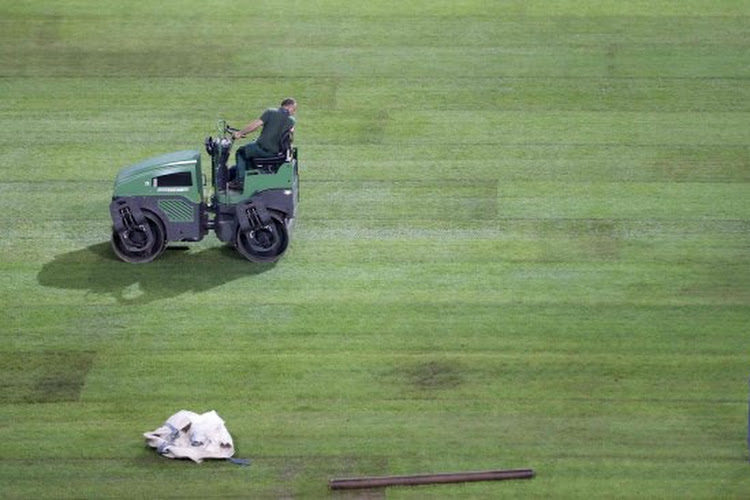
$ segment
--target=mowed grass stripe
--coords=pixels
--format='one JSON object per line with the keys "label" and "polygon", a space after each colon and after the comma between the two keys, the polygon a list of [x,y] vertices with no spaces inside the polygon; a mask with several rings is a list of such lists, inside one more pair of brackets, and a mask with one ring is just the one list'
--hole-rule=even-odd
{"label": "mowed grass stripe", "polygon": [[[334,172],[338,176],[356,172],[361,176],[413,176],[414,166],[428,166],[441,176],[466,176],[456,169],[467,166],[494,171],[492,176],[523,178],[534,175],[598,178],[664,180],[732,180],[747,173],[748,148],[744,143],[744,115],[702,114],[700,122],[694,121],[692,98],[678,98],[686,112],[676,113],[674,104],[668,113],[643,112],[612,115],[613,99],[632,102],[629,92],[611,92],[605,79],[601,90],[593,91],[606,97],[575,96],[573,88],[552,95],[564,97],[568,107],[577,101],[596,102],[611,112],[586,113],[567,111],[556,101],[544,105],[550,112],[531,113],[507,110],[528,107],[527,101],[544,102],[534,94],[527,95],[522,82],[500,100],[480,87],[456,82],[447,83],[441,95],[410,96],[376,109],[365,107],[350,116],[340,113],[309,113],[310,124],[297,135],[308,180]],[[118,112],[131,118],[134,106],[152,106],[163,100],[165,84],[169,94],[202,107],[205,99],[194,86],[191,94],[183,86],[184,80],[165,80],[138,90],[138,94],[117,96],[131,83],[130,79],[100,95],[107,100],[89,103],[92,115],[87,117],[79,110],[59,108],[58,100],[48,103],[37,113],[9,113],[19,130],[29,127],[56,128],[56,124],[64,120],[66,132],[47,138],[42,145],[31,148],[32,137],[19,136],[9,129],[3,157],[11,165],[29,165],[8,174],[19,179],[72,178],[79,167],[91,168],[91,176],[110,180],[120,167],[169,149],[199,149],[203,137],[214,132],[211,127],[217,116],[238,115],[221,106],[201,112],[206,122],[198,125],[192,115],[164,116],[155,121],[145,107],[136,130],[117,118]],[[730,109],[745,101],[736,95],[749,87],[735,81],[720,98],[707,83],[702,101],[710,98],[715,109]],[[366,102],[359,93],[340,89],[335,81],[321,89],[342,107]],[[81,79],[66,80],[62,88],[56,80],[48,80],[46,92],[77,88]],[[428,113],[403,113],[404,103],[415,104],[440,110]],[[388,145],[400,141],[397,155],[385,155],[376,144]],[[491,114],[473,111],[482,104],[499,106],[503,111]],[[93,154],[85,164],[74,155],[84,147]],[[29,98],[16,101],[22,106],[45,89],[31,89]],[[681,85],[666,86],[664,94],[679,92]],[[458,98],[449,99],[457,90],[475,89]],[[408,81],[400,79],[387,80],[394,89]],[[700,128],[706,120],[711,120],[710,135]],[[623,134],[622,123],[632,123],[628,132]],[[269,104],[259,99],[257,108]],[[178,132],[175,122],[186,127]],[[17,93],[16,83],[8,90]],[[652,108],[651,100],[642,106]],[[109,112],[102,116],[103,105]]]}
{"label": "mowed grass stripe", "polygon": [[[4,74],[25,76],[46,75],[68,76],[77,75],[98,76],[95,68],[109,75],[179,76],[185,72],[220,71],[225,74],[249,76],[254,73],[242,69],[258,67],[255,61],[263,62],[262,76],[305,76],[366,75],[415,76],[433,72],[439,66],[441,75],[516,76],[582,75],[649,76],[749,76],[743,65],[745,46],[737,41],[747,38],[747,24],[742,16],[708,19],[704,17],[587,17],[557,19],[550,16],[535,24],[525,17],[515,18],[515,24],[498,24],[458,15],[442,25],[408,18],[394,24],[392,11],[388,18],[360,17],[360,22],[335,19],[327,23],[309,21],[303,17],[283,23],[259,16],[258,31],[274,42],[258,45],[252,53],[235,52],[213,57],[200,57],[180,41],[195,38],[196,23],[160,23],[157,28],[148,17],[127,24],[128,15],[120,16],[117,24],[83,22],[61,23],[51,16],[40,22],[10,24],[12,45],[2,53]],[[97,45],[61,44],[72,24],[72,33],[80,32],[85,40],[98,40]],[[230,18],[220,17],[213,32],[241,32],[245,25],[233,25]],[[202,53],[221,53],[221,43],[207,38],[200,47]],[[88,30],[92,25],[107,35],[101,36]],[[695,39],[695,32],[704,33],[704,39]],[[419,32],[420,25],[425,27],[427,34]]]}
{"label": "mowed grass stripe", "polygon": [[[180,105],[189,100],[194,114],[219,111],[225,105],[227,112],[238,112],[232,107],[238,98],[231,93],[241,86],[249,90],[243,105],[249,110],[256,106],[268,105],[267,97],[250,90],[256,87],[272,86],[281,94],[297,90],[307,106],[300,109],[301,116],[318,107],[356,111],[373,109],[402,110],[415,108],[451,111],[481,110],[491,106],[507,111],[522,110],[657,112],[747,112],[749,91],[745,78],[723,78],[714,76],[705,78],[673,78],[662,76],[646,78],[608,76],[534,77],[522,78],[505,75],[497,77],[480,77],[469,74],[450,78],[441,75],[413,77],[353,77],[344,75],[330,78],[295,78],[295,85],[285,78],[233,77],[210,82],[215,92],[210,100],[205,97],[206,80],[198,75],[190,78],[86,77],[41,77],[37,78],[7,77],[0,80],[0,85],[12,98],[0,102],[0,108],[7,112],[18,111],[18,118],[29,117],[45,118],[67,111],[70,118],[86,116],[86,110],[93,116],[100,115],[102,109],[132,113],[148,113],[157,105],[174,107],[174,113],[187,116]],[[73,101],[84,95],[88,98],[82,102]]]}
{"label": "mowed grass stripe", "polygon": [[[662,265],[725,265],[740,266],[747,262],[746,222],[740,221],[636,221],[599,219],[587,220],[559,220],[554,223],[530,219],[506,220],[492,224],[439,223],[410,219],[403,221],[377,219],[361,220],[354,229],[346,219],[300,220],[291,251],[296,263],[323,266],[352,264],[427,263],[437,264],[454,262],[459,255],[462,262],[480,265],[499,262],[555,265],[565,263],[595,262],[637,265],[644,261]],[[84,249],[74,238],[74,231],[61,222],[44,226],[44,231],[56,236],[45,238],[48,243],[54,243],[59,253],[35,246],[36,233],[18,230],[7,233],[17,242],[1,244],[7,283],[13,279],[28,280],[28,287],[36,282],[52,288],[112,291],[138,281],[150,282],[150,272],[127,268],[115,260],[107,242],[108,224],[79,225],[78,232],[90,239]],[[189,285],[194,275],[197,283],[223,284],[221,276],[243,278],[249,271],[229,250],[211,239],[201,244],[184,245],[176,244],[155,267],[176,272],[174,280],[177,289],[201,289]],[[211,265],[222,263],[226,270],[213,279]],[[179,274],[180,266],[197,267],[191,275]],[[202,262],[210,265],[205,272],[200,272]],[[19,282],[13,288],[26,286]]]}
{"label": "mowed grass stripe", "polygon": [[[746,299],[748,277],[743,260],[736,262],[724,259],[719,268],[714,262],[690,260],[691,250],[686,247],[683,259],[642,262],[635,259],[618,261],[619,253],[629,251],[610,241],[594,239],[577,246],[564,241],[561,249],[550,243],[468,245],[467,260],[454,262],[462,251],[461,246],[445,246],[439,239],[394,249],[388,244],[361,247],[348,257],[348,246],[313,245],[330,256],[324,260],[301,254],[299,263],[316,263],[296,292],[288,293],[287,288],[298,279],[296,266],[286,264],[249,270],[240,267],[242,262],[221,246],[205,251],[185,254],[177,250],[170,253],[150,271],[129,269],[101,253],[109,249],[102,243],[96,252],[75,251],[52,262],[38,273],[18,271],[6,274],[7,283],[17,278],[16,288],[33,289],[35,280],[54,289],[35,300],[40,303],[56,303],[61,296],[59,290],[112,293],[134,286],[135,297],[147,292],[149,297],[160,289],[164,297],[173,297],[189,292],[241,293],[249,280],[266,283],[262,303],[296,302],[373,300],[387,303],[400,300],[448,302],[461,293],[464,300],[488,303],[528,302],[535,303],[575,301],[613,303],[673,303],[680,304],[736,302]],[[200,270],[200,261],[209,264],[224,262],[225,271]],[[351,293],[329,296],[328,289],[342,287],[351,289]],[[482,250],[496,251],[497,260],[483,257]],[[180,273],[186,266],[195,270],[190,273]],[[728,256],[734,255],[739,250],[730,250]],[[648,255],[644,248],[639,255]]]}
{"label": "mowed grass stripe", "polygon": [[[696,42],[721,48],[742,46],[747,27],[745,20],[750,11],[736,16],[681,13],[677,15],[655,16],[653,11],[659,6],[651,5],[651,15],[616,16],[611,13],[555,16],[550,10],[542,16],[517,15],[502,5],[502,15],[494,17],[490,14],[491,6],[485,6],[482,12],[473,14],[455,9],[443,15],[430,14],[425,7],[413,15],[398,16],[393,11],[372,15],[361,12],[360,6],[355,10],[325,14],[303,15],[298,8],[294,17],[283,24],[277,22],[284,14],[258,15],[255,24],[268,37],[267,47],[300,47],[320,49],[335,47],[358,48],[381,47],[400,49],[407,47],[452,48],[458,46],[474,48],[513,47],[568,47],[610,48],[604,44],[617,40],[623,42],[623,47],[658,46],[684,48],[695,48]],[[25,16],[16,19],[10,12],[4,23],[7,29],[3,34],[3,39],[33,50],[43,44],[51,48],[74,33],[82,40],[100,40],[102,50],[123,50],[121,41],[132,36],[133,32],[140,31],[145,35],[128,43],[128,50],[152,50],[156,43],[171,49],[181,48],[179,37],[214,32],[221,28],[230,32],[241,31],[244,21],[242,17],[231,13],[231,8],[213,9],[197,22],[169,23],[137,9],[131,10],[117,17],[118,21],[110,21],[100,7],[96,15],[64,18],[46,10],[30,19]],[[222,42],[203,39],[202,45],[220,47]]]}
{"label": "mowed grass stripe", "polygon": [[[324,0],[312,5],[300,2],[294,2],[299,17],[317,19],[331,17],[379,17],[396,22],[404,16],[413,19],[428,16],[457,18],[466,17],[491,17],[501,19],[505,16],[511,15],[533,20],[559,16],[568,17],[573,13],[596,17],[602,16],[616,18],[635,16],[642,18],[659,18],[677,16],[692,16],[705,18],[722,17],[735,17],[749,14],[748,7],[733,0],[719,0],[708,3],[704,0],[667,1],[656,4],[647,0],[637,0],[626,5],[613,0],[599,1],[589,0],[573,3],[569,0],[556,0],[530,3],[523,0],[514,0],[501,4],[488,4],[484,2],[467,2],[460,5],[424,0],[414,0],[407,2],[392,0],[358,5],[355,11],[343,9],[340,0]],[[246,14],[244,6],[225,1],[218,10],[214,4],[191,3],[191,10],[186,13],[183,2],[171,0],[154,7],[145,0],[136,0],[133,5],[114,3],[96,4],[100,9],[92,10],[92,1],[51,9],[42,5],[7,5],[4,10],[14,19],[34,19],[51,14],[67,19],[111,20],[133,18],[148,19],[157,14],[168,18],[193,20],[202,19],[211,15],[235,19]],[[266,1],[258,3],[258,17],[273,20],[285,17],[274,2]]]}
{"label": "mowed grass stripe", "polygon": [[[316,353],[314,359],[307,352],[254,355],[250,345],[245,350],[225,351],[174,348],[165,352],[154,353],[151,349],[136,349],[131,352],[112,349],[98,353],[94,367],[90,370],[82,397],[98,401],[114,389],[124,400],[164,400],[179,402],[181,398],[190,398],[195,402],[212,400],[212,386],[222,386],[238,400],[284,399],[306,401],[344,400],[351,404],[358,400],[381,399],[385,400],[418,398],[475,400],[479,406],[502,408],[501,402],[492,403],[491,393],[520,400],[532,393],[540,398],[644,401],[643,393],[658,385],[669,394],[661,401],[718,401],[717,395],[731,391],[734,381],[726,378],[721,368],[730,373],[741,373],[743,354],[706,356],[702,353],[653,355],[589,354],[584,357],[577,353],[536,352],[529,356],[522,352],[508,353],[427,353],[391,354],[385,359],[377,352]],[[207,381],[188,395],[182,394],[183,387],[193,374]],[[193,370],[163,370],[163,364],[189,367]],[[738,397],[725,400],[741,405],[743,398]],[[351,370],[351,358],[360,369]]]}
{"label": "mowed grass stripe", "polygon": [[[438,177],[450,180],[475,178],[478,174],[505,181],[548,180],[596,182],[746,182],[750,173],[744,166],[750,157],[750,148],[740,144],[696,144],[678,143],[664,144],[598,143],[532,142],[516,133],[514,137],[492,136],[492,142],[465,142],[457,145],[455,135],[446,135],[444,141],[427,142],[420,138],[418,144],[366,143],[344,144],[327,137],[328,144],[311,144],[312,137],[299,140],[302,183],[330,180],[408,180]],[[111,186],[112,180],[120,168],[171,149],[199,149],[199,138],[213,134],[209,124],[189,137],[168,144],[164,139],[151,140],[159,136],[158,132],[149,133],[133,143],[118,143],[114,135],[82,135],[67,142],[51,142],[39,148],[30,149],[25,142],[12,141],[1,155],[10,166],[18,167],[9,172],[3,184],[28,182],[27,186],[15,186],[17,190],[38,188],[38,182],[81,180],[80,168],[88,168],[87,180]],[[90,153],[88,160],[82,161],[78,155],[84,146]],[[538,126],[535,131],[537,140],[544,132],[544,126]],[[364,132],[366,123],[364,119],[358,125]],[[89,148],[83,144],[96,138]],[[101,189],[99,185],[92,185],[86,189]],[[383,155],[384,146],[392,153]],[[203,166],[208,174],[207,157]]]}
{"label": "mowed grass stripe", "polygon": [[[518,370],[526,372],[524,360],[510,357],[479,358],[473,357],[397,357],[384,364],[382,359],[355,357],[363,367],[354,377],[341,359],[322,357],[333,369],[325,371],[302,357],[263,358],[257,362],[251,355],[245,362],[239,355],[206,354],[226,368],[220,375],[215,371],[201,373],[214,383],[234,388],[235,398],[228,406],[232,413],[245,411],[255,416],[252,435],[259,437],[258,453],[273,453],[274,446],[301,448],[305,443],[292,444],[298,432],[316,430],[322,439],[315,444],[335,454],[339,431],[330,427],[331,419],[342,421],[359,413],[361,409],[344,414],[324,413],[325,405],[345,401],[350,405],[362,398],[365,409],[370,409],[369,397],[385,398],[393,412],[390,423],[376,417],[385,410],[372,409],[373,416],[361,415],[371,425],[368,430],[359,426],[345,426],[355,435],[380,435],[391,427],[404,425],[406,416],[401,413],[414,397],[431,401],[419,405],[425,413],[443,411],[443,418],[416,432],[432,434],[441,427],[451,441],[462,435],[475,440],[511,435],[494,444],[512,447],[525,435],[524,444],[538,447],[544,434],[592,456],[600,454],[580,442],[598,435],[603,439],[614,439],[624,446],[615,455],[643,452],[645,447],[665,449],[663,444],[673,442],[680,449],[686,431],[676,430],[688,423],[714,429],[698,439],[713,449],[719,449],[722,439],[711,439],[717,423],[706,415],[696,421],[681,413],[700,402],[695,395],[707,395],[720,388],[711,382],[711,374],[717,370],[706,364],[698,364],[691,373],[689,363],[676,370],[672,360],[654,358],[644,364],[618,365],[610,362],[583,367],[580,378],[564,379],[554,375],[562,366],[580,361],[573,357],[560,364],[554,358],[536,357],[537,366],[546,366],[526,387],[542,386],[540,396],[551,402],[552,414],[535,414],[539,409],[516,382],[513,373]],[[157,365],[192,358],[173,353],[161,357],[136,354],[122,356],[102,357],[120,377],[104,381],[92,373],[86,396],[96,406],[97,395],[116,390],[124,396],[123,402],[140,406],[149,413],[159,410],[158,402],[177,404],[187,401],[199,404],[212,396],[199,387],[189,395],[181,394],[186,376],[176,371],[166,377]],[[673,389],[668,380],[690,380],[698,383],[691,394],[674,393],[679,399],[663,398],[657,404],[630,395],[639,386],[651,384],[654,370],[664,375],[664,389]],[[299,423],[291,433],[289,427],[267,419],[258,409],[268,410],[275,400],[277,416],[286,416]],[[664,414],[653,414],[645,427],[628,416],[641,414],[644,403],[653,409],[664,407]],[[572,395],[578,410],[571,413],[559,391]],[[389,395],[375,394],[385,386],[371,383],[382,378],[390,379]],[[503,396],[503,403],[487,404],[485,390]],[[598,371],[600,383],[593,388],[584,373]],[[344,367],[346,381],[331,382],[338,366]],[[472,363],[473,370],[449,371],[463,362]],[[463,421],[470,427],[442,427],[452,420]],[[41,432],[33,439],[41,439],[47,430],[41,421],[36,424]],[[286,400],[277,397],[286,384],[292,386],[284,392],[292,399]],[[721,412],[722,404],[709,396],[709,400]],[[713,364],[728,363],[728,358],[716,358]],[[275,440],[261,439],[263,435],[279,435]],[[726,410],[742,403],[738,401],[722,407]],[[312,411],[318,418],[302,421]],[[657,443],[652,438],[669,430]],[[121,443],[116,448],[129,449],[131,444]],[[525,414],[531,418],[524,424],[519,421]],[[39,446],[44,449],[55,445],[48,442]],[[502,432],[486,433],[488,427]],[[476,442],[480,455],[484,446]],[[737,357],[728,369],[741,361]],[[158,383],[148,382],[158,377]]]}

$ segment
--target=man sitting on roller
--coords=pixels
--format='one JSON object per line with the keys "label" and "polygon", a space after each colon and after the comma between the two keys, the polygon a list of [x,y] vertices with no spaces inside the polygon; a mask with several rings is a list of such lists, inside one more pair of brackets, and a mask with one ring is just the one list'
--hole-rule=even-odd
{"label": "man sitting on roller", "polygon": [[293,132],[296,121],[294,117],[297,107],[297,101],[291,97],[282,101],[279,109],[269,108],[259,118],[254,120],[242,129],[233,134],[235,139],[240,139],[262,127],[259,137],[253,142],[247,144],[236,151],[236,175],[234,179],[228,186],[232,189],[241,189],[245,176],[247,163],[251,162],[251,158],[270,157],[274,156],[280,152],[280,144],[282,136],[288,131]]}

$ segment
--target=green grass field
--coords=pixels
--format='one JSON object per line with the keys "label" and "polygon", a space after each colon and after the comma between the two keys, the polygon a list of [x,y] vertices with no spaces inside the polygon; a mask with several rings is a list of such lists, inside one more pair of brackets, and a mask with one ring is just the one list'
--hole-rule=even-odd
{"label": "green grass field", "polygon": [[[396,488],[368,492],[370,498],[749,498],[750,488],[747,441],[750,295],[750,4],[743,0],[586,1],[282,0],[249,2],[42,0],[0,3],[0,498],[359,498],[327,490],[328,478],[531,467],[538,475],[530,481]],[[219,117],[241,126],[290,94],[300,102],[296,140],[302,162],[300,211],[289,252],[277,265],[251,265],[214,238],[169,251],[153,264],[137,266],[117,262],[109,247],[111,182],[120,168],[160,153],[199,148]],[[251,467],[166,460],[145,446],[142,436],[179,409],[219,412],[234,438],[238,456],[254,460]]]}

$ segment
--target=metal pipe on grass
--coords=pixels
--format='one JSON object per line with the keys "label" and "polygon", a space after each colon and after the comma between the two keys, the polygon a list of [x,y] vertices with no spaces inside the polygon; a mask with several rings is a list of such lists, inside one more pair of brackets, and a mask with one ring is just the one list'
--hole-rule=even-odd
{"label": "metal pipe on grass", "polygon": [[329,488],[333,490],[377,488],[390,486],[438,484],[517,479],[532,479],[536,473],[531,469],[512,469],[510,470],[498,470],[471,472],[394,476],[351,478],[333,479],[329,480]]}

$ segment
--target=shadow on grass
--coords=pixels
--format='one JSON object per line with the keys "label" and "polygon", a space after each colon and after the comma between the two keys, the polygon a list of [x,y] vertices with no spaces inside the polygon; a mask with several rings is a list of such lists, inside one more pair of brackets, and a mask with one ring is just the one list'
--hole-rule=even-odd
{"label": "shadow on grass", "polygon": [[197,293],[209,290],[240,278],[258,275],[272,269],[276,265],[251,263],[243,258],[233,249],[227,246],[219,246],[196,252],[190,252],[184,247],[168,248],[166,252],[155,261],[147,264],[128,264],[117,259],[108,242],[56,256],[54,260],[44,265],[36,278],[42,286],[61,289],[80,290],[96,294],[110,295],[122,303],[133,304],[142,304],[174,297],[190,292]]}

